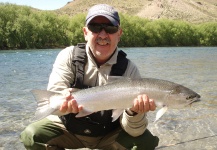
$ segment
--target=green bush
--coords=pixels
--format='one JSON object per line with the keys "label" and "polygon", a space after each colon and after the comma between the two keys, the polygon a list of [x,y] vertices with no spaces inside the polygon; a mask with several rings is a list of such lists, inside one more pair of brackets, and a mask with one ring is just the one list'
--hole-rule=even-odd
{"label": "green bush", "polygon": [[[26,6],[21,6],[5,3],[0,3],[0,49],[22,49],[45,48],[51,48],[64,47],[82,42],[84,42],[84,38],[82,29],[85,23],[85,14],[81,14],[71,17],[66,15],[60,16],[51,11],[38,11]],[[217,22],[210,22],[197,25],[182,21],[177,21],[165,19],[161,19],[152,21],[147,19],[131,16],[124,14],[120,14],[121,22],[121,26],[123,30],[123,35],[119,44],[120,47],[131,47],[160,46],[217,46]]]}
{"label": "green bush", "polygon": [[200,40],[200,44],[204,46],[217,46],[217,22],[209,22],[211,23],[206,23],[199,25],[197,30],[199,35],[200,35],[199,40]]}

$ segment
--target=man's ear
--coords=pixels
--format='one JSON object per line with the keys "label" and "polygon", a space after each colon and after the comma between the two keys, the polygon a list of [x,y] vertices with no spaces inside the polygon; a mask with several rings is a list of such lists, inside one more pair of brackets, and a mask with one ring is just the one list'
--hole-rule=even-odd
{"label": "man's ear", "polygon": [[87,35],[88,31],[86,30],[88,30],[87,27],[83,27],[83,32],[85,40],[85,41],[89,40],[87,38]]}
{"label": "man's ear", "polygon": [[120,28],[118,32],[119,40],[120,42],[121,37],[123,32],[121,28]]}

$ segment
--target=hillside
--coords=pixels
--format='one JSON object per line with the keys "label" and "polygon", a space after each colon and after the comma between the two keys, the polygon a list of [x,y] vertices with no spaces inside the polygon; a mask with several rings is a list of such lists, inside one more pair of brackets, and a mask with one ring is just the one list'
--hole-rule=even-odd
{"label": "hillside", "polygon": [[87,11],[92,5],[100,3],[105,3],[114,6],[119,12],[134,15],[145,18],[152,19],[166,18],[176,20],[182,20],[194,23],[199,23],[211,21],[217,21],[217,1],[215,0],[123,0],[125,1],[117,0],[75,0],[70,2],[69,2],[63,7],[55,11],[60,14],[65,14],[72,15],[72,16],[79,13],[86,13]]}

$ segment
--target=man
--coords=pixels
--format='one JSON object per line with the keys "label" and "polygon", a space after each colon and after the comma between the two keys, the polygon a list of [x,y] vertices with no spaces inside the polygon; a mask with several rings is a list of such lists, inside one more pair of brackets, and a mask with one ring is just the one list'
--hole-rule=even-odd
{"label": "man", "polygon": [[[83,109],[81,105],[77,104],[76,100],[71,95],[73,92],[73,88],[83,88],[103,85],[106,84],[109,75],[120,75],[132,78],[140,78],[139,72],[136,66],[131,61],[126,59],[124,54],[117,51],[117,46],[122,34],[122,30],[120,26],[120,19],[117,11],[111,6],[104,4],[100,4],[94,6],[90,9],[86,18],[86,24],[83,30],[84,36],[87,43],[84,45],[76,47],[72,46],[65,49],[60,52],[55,61],[52,72],[49,79],[48,90],[56,92],[61,92],[65,94],[66,98],[60,109],[61,113],[70,112],[70,115],[61,116],[60,118],[56,116],[50,116],[46,118],[29,125],[21,134],[21,139],[27,149],[36,150],[62,150],[65,148],[72,149],[83,148],[116,150],[117,149],[124,149],[151,150],[155,148],[158,144],[159,139],[151,134],[146,128],[148,123],[146,116],[147,111],[154,111],[156,107],[154,101],[146,95],[138,95],[132,102],[133,107],[125,110],[118,120],[114,122],[111,121],[111,110],[96,113],[80,118],[75,118],[75,114]],[[84,48],[85,56],[85,62],[79,63],[79,61],[74,62],[76,58],[80,60],[80,56],[76,57],[75,55],[81,55],[80,53]],[[117,68],[122,68],[122,66],[126,66],[122,72],[117,70]],[[120,62],[121,65],[115,69],[112,67]],[[80,66],[84,63],[84,67]]]}

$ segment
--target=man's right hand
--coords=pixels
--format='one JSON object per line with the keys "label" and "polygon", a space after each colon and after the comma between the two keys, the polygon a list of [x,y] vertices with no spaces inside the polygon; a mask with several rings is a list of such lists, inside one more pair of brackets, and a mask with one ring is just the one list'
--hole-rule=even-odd
{"label": "man's right hand", "polygon": [[74,98],[71,93],[72,93],[73,89],[72,91],[72,88],[68,88],[70,89],[66,89],[63,94],[65,95],[65,99],[66,99],[62,104],[60,108],[60,112],[65,113],[77,113],[81,111],[82,110],[82,106],[77,104],[77,102]]}

